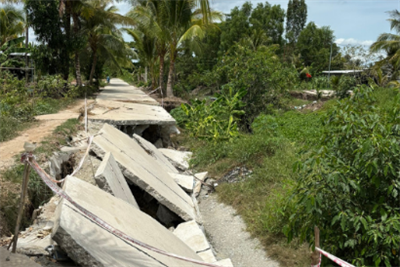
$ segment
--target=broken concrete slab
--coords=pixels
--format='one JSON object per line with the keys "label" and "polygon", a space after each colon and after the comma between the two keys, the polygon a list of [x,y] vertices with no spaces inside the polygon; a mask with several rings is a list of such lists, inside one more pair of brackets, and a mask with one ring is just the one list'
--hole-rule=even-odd
{"label": "broken concrete slab", "polygon": [[52,226],[50,229],[46,228],[46,224],[39,224],[33,226],[29,228],[25,231],[21,233],[21,238],[18,239],[17,246],[17,252],[31,256],[49,255],[49,253],[45,250],[49,245],[53,245],[55,242],[51,238],[51,232]]}
{"label": "broken concrete slab", "polygon": [[134,140],[136,140],[139,145],[149,154],[153,157],[166,172],[173,173],[179,173],[179,172],[164,155],[163,153],[156,148],[156,146],[140,136],[136,134],[132,136]]}
{"label": "broken concrete slab", "polygon": [[187,192],[191,193],[193,192],[194,184],[194,180],[193,176],[189,175],[185,175],[177,173],[169,173],[169,174],[175,181],[175,182]]}
{"label": "broken concrete slab", "polygon": [[197,197],[200,193],[202,185],[202,182],[204,182],[208,175],[208,172],[201,172],[203,173],[198,173],[194,175],[197,179],[196,178],[195,185],[193,191],[194,196]]}
{"label": "broken concrete slab", "polygon": [[89,112],[88,118],[90,121],[108,123],[114,125],[175,125],[176,121],[166,110],[159,106],[154,106],[142,104],[125,103],[113,101],[101,101],[99,99],[93,109]]}
{"label": "broken concrete slab", "polygon": [[[127,243],[94,223],[73,206],[67,200],[61,200],[56,212],[57,216],[56,224],[53,230],[53,238],[64,251],[68,253],[69,257],[82,266],[135,266],[140,267],[155,266],[159,267],[172,266],[176,267],[191,266],[200,266],[159,254],[134,244]],[[74,177],[68,177],[62,189],[77,203],[112,226],[135,239],[162,250],[192,259],[201,260],[199,256],[195,253],[182,241],[151,217],[126,202],[107,193],[99,188]]]}
{"label": "broken concrete slab", "polygon": [[179,224],[177,228],[175,229],[173,233],[180,239],[188,245],[191,249],[197,253],[203,252],[211,248],[203,232],[195,221],[191,221],[183,223]]}
{"label": "broken concrete slab", "polygon": [[171,149],[160,148],[159,150],[169,159],[174,166],[182,170],[187,170],[189,167],[189,161],[192,155],[192,152],[187,152],[179,151]]}
{"label": "broken concrete slab", "polygon": [[223,267],[234,267],[232,261],[231,263],[231,259],[230,258],[226,258],[228,259],[224,259],[216,262],[213,264],[219,265]]}
{"label": "broken concrete slab", "polygon": [[213,263],[217,261],[211,249],[209,249],[203,252],[197,253],[203,260],[204,261],[208,263]]}
{"label": "broken concrete slab", "polygon": [[[6,248],[2,247],[0,247],[0,258],[1,266],[14,267],[40,267],[42,266],[38,264],[25,255],[10,253]],[[5,260],[8,258],[10,260]]]}
{"label": "broken concrete slab", "polygon": [[141,103],[149,105],[159,105],[159,103],[153,98],[149,96],[142,91],[138,88],[131,85],[119,79],[111,79],[111,81],[101,92],[97,97],[97,100],[120,101],[125,101],[133,103]]}
{"label": "broken concrete slab", "polygon": [[110,125],[105,124],[99,133],[102,133],[93,139],[92,151],[99,157],[104,157],[106,152],[111,152],[118,163],[125,177],[142,189],[154,197],[161,204],[165,206],[186,221],[195,219],[195,212],[192,200],[176,183],[154,158],[150,155],[134,140],[127,135],[116,129]]}
{"label": "broken concrete slab", "polygon": [[138,209],[139,207],[125,179],[113,156],[111,152],[107,152],[104,157],[102,162],[96,172],[95,177],[96,182],[99,187],[105,191],[129,203]]}

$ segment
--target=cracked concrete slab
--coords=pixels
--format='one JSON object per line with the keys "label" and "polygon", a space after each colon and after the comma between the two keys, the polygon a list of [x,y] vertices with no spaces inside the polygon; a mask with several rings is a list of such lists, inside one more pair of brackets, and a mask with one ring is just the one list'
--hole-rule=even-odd
{"label": "cracked concrete slab", "polygon": [[163,153],[156,148],[156,146],[140,136],[134,133],[133,138],[133,139],[137,141],[137,143],[153,157],[160,165],[166,172],[173,173],[179,173],[179,172],[164,155]]}
{"label": "cracked concrete slab", "polygon": [[198,179],[196,179],[193,191],[194,196],[197,197],[199,194],[201,190],[202,184],[202,182],[204,182],[208,175],[208,172],[202,172],[200,173],[196,173],[194,176]]}
{"label": "cracked concrete slab", "polygon": [[97,100],[93,109],[91,109],[88,115],[88,120],[95,122],[99,122],[108,123],[114,125],[175,125],[176,123],[175,119],[163,108],[159,106],[154,106],[143,104],[126,103],[115,101],[107,101]]}
{"label": "cracked concrete slab", "polygon": [[193,192],[194,184],[194,180],[193,176],[176,173],[169,173],[170,176],[174,179],[176,183],[180,186],[187,192],[191,193]]}
{"label": "cracked concrete slab", "polygon": [[113,156],[111,152],[107,152],[104,157],[95,175],[95,179],[98,186],[105,191],[129,203],[138,209],[139,207],[125,179],[118,165]]}
{"label": "cracked concrete slab", "polygon": [[173,233],[180,239],[188,245],[191,249],[197,253],[201,253],[211,248],[207,240],[205,235],[198,225],[195,221],[190,221],[188,222],[182,223],[177,226]]}
{"label": "cracked concrete slab", "polygon": [[[94,223],[67,201],[63,199],[59,204],[56,211],[56,222],[53,231],[53,238],[64,251],[68,253],[68,256],[81,266],[131,266],[144,267],[153,266],[162,267],[169,266],[173,267],[200,266],[159,254],[134,244],[127,243]],[[63,188],[66,193],[80,205],[117,229],[138,240],[162,250],[192,259],[201,260],[199,256],[195,253],[182,241],[151,217],[126,202],[107,193],[99,188],[74,177],[68,177]]]}
{"label": "cracked concrete slab", "polygon": [[189,195],[183,191],[173,179],[160,165],[155,159],[134,140],[111,125],[105,124],[93,141],[92,149],[98,157],[104,157],[106,152],[111,152],[118,163],[125,177],[155,198],[159,202],[175,213],[185,221],[193,220],[196,216],[193,202]]}
{"label": "cracked concrete slab", "polygon": [[160,148],[159,150],[163,153],[165,157],[166,157],[170,160],[173,165],[179,169],[186,171],[189,167],[189,161],[192,155],[192,152],[179,151],[171,149]]}

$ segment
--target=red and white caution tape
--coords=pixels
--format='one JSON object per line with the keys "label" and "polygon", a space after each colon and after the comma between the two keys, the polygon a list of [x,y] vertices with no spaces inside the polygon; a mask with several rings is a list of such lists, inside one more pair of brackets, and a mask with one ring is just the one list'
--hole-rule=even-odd
{"label": "red and white caution tape", "polygon": [[32,153],[24,153],[21,157],[21,162],[30,164],[30,165],[38,174],[41,178],[52,191],[72,204],[76,208],[80,211],[88,218],[96,224],[110,233],[124,240],[128,243],[137,245],[157,253],[174,258],[184,261],[194,263],[200,265],[212,267],[222,267],[216,264],[208,263],[193,259],[188,258],[164,251],[135,239],[131,237],[119,230],[110,225],[106,222],[77,203],[67,194],[59,187],[51,181],[53,180],[38,164],[35,160]]}
{"label": "red and white caution tape", "polygon": [[345,267],[355,267],[355,266],[349,263],[348,263],[341,259],[317,247],[315,249],[320,252],[320,253],[328,258],[340,266]]}
{"label": "red and white caution tape", "polygon": [[311,267],[320,267],[321,265],[321,252],[319,255],[319,263],[316,265],[311,265]]}

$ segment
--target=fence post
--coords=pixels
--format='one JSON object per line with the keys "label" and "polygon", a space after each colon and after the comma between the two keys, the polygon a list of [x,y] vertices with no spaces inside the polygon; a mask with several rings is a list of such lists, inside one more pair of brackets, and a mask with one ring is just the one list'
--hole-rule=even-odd
{"label": "fence post", "polygon": [[[10,244],[11,246],[12,243],[12,253],[16,252],[18,237],[20,225],[22,219],[25,202],[25,198],[27,193],[27,189],[28,185],[30,172],[31,168],[29,164],[25,161],[25,167],[24,171],[22,184],[21,188],[20,205],[19,207],[14,236],[11,243]],[[25,141],[24,148],[27,153],[32,152],[35,150],[36,145],[26,142]]]}
{"label": "fence post", "polygon": [[[311,266],[313,267],[317,267],[319,264],[320,257],[320,253],[315,249],[312,254],[311,257]],[[319,229],[316,225],[314,228],[315,243],[315,247],[320,247],[320,234]]]}

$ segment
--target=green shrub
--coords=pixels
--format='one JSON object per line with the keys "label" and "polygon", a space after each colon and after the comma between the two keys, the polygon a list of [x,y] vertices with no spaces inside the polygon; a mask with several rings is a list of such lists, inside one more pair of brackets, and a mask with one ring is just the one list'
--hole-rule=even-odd
{"label": "green shrub", "polygon": [[179,127],[185,128],[184,127],[187,122],[188,122],[188,118],[186,114],[182,108],[183,107],[179,107],[172,109],[170,112],[171,116],[175,119]]}
{"label": "green shrub", "polygon": [[275,135],[278,127],[278,124],[275,116],[267,115],[262,114],[257,117],[256,117],[251,125],[251,128],[255,134],[262,134],[269,133],[273,135]]}
{"label": "green shrub", "polygon": [[186,113],[187,121],[185,124],[185,128],[189,131],[190,135],[197,138],[213,140],[229,140],[238,135],[238,130],[237,123],[242,115],[244,114],[243,109],[244,104],[241,100],[246,93],[243,89],[235,93],[234,93],[232,87],[227,87],[225,93],[217,94],[217,99],[209,104],[208,104],[206,99],[202,101],[195,99],[190,106],[182,104],[182,110]]}
{"label": "green shrub", "polygon": [[400,243],[400,208],[399,204],[400,184],[399,174],[400,170],[400,115],[399,111],[400,99],[398,93],[391,108],[380,108],[374,97],[374,90],[365,86],[356,88],[353,98],[342,100],[327,116],[320,145],[311,151],[309,157],[296,167],[301,176],[293,196],[297,201],[290,218],[290,222],[285,228],[285,233],[290,241],[295,235],[313,244],[313,227],[318,226],[321,230],[321,241],[325,249],[343,259],[356,265],[369,266],[395,266],[399,264],[398,251]]}

